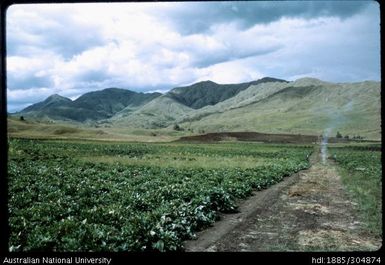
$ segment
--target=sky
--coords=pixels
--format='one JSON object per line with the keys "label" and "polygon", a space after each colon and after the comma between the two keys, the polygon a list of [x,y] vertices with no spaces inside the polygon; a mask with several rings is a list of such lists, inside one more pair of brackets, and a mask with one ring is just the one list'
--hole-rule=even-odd
{"label": "sky", "polygon": [[49,4],[11,5],[6,12],[6,50],[7,106],[9,112],[18,111],[53,94],[59,94],[73,100],[87,92],[113,87],[124,88],[139,92],[165,92],[175,87],[187,85],[206,80],[211,80],[220,84],[247,82],[268,76],[292,81],[304,77],[311,77],[332,82],[357,82],[367,80],[380,81],[380,14],[378,2],[372,1],[251,1],[247,2],[180,2]]}

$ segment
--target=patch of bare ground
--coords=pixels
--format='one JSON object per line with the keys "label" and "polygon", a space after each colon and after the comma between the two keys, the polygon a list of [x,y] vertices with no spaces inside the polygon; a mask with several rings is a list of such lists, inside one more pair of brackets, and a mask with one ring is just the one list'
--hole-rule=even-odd
{"label": "patch of bare ground", "polygon": [[353,209],[354,203],[349,200],[334,164],[328,161],[325,165],[320,162],[319,152],[315,152],[310,159],[312,164],[310,168],[294,175],[266,190],[255,192],[254,195],[240,205],[239,213],[226,215],[222,215],[222,220],[218,222],[210,229],[200,232],[197,239],[185,242],[185,251],[213,251],[217,252],[264,251],[373,251],[379,249],[382,243],[379,239],[372,237],[363,230],[357,214]]}

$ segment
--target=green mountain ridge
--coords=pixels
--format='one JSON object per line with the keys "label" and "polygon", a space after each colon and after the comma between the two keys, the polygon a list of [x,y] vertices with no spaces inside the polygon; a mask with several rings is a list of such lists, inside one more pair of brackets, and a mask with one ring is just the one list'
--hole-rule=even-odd
{"label": "green mountain ridge", "polygon": [[63,97],[57,94],[50,95],[47,99],[43,101],[32,105],[24,109],[23,112],[29,112],[42,110],[64,105],[68,104],[73,101],[69,98]]}
{"label": "green mountain ridge", "polygon": [[193,110],[193,109],[178,102],[170,98],[165,95],[163,95],[146,104],[140,108],[136,110],[128,112],[126,109],[118,113],[108,120],[110,122],[117,126],[129,127],[133,127],[150,129],[163,128],[173,124],[183,115]]}
{"label": "green mountain ridge", "polygon": [[240,108],[256,102],[261,100],[269,95],[278,91],[287,86],[286,83],[280,82],[271,82],[267,83],[261,83],[258,85],[252,85],[235,96],[217,104],[212,106],[207,106],[202,108],[198,110],[194,110],[186,114],[180,118],[179,122],[198,120],[206,116],[217,113],[221,113],[227,111],[231,109]]}
{"label": "green mountain ridge", "polygon": [[242,91],[246,89],[252,85],[257,85],[261,83],[270,82],[287,82],[287,81],[270,77],[266,77],[255,81],[237,84],[218,84],[214,82],[210,81],[205,81],[199,82],[189,86],[174,88],[165,95],[184,105],[194,109],[199,109],[208,105],[214,105],[236,95]]}
{"label": "green mountain ridge", "polygon": [[288,81],[272,78],[264,78],[256,81],[238,84],[217,84],[211,81],[204,81],[188,86],[175,88],[164,94],[156,93],[149,94],[114,88],[86,93],[74,101],[57,95],[52,96],[41,102],[28,107],[18,114],[28,115],[41,119],[47,118],[64,121],[86,123],[90,126],[135,129],[174,130],[175,124],[187,133],[246,131],[251,131],[265,133],[286,133],[319,135],[327,131],[334,135],[338,130],[344,135],[360,135],[375,139],[381,139],[381,82],[369,81],[353,83],[334,83],[322,81],[314,78],[303,78],[293,81]]}
{"label": "green mountain ridge", "polygon": [[[220,112],[218,108],[207,115],[189,112],[190,119],[183,118],[179,126],[196,131],[216,132],[225,131],[237,131],[241,128],[246,131],[251,131],[275,133],[296,133],[318,135],[330,128],[330,133],[335,135],[336,131],[340,131],[345,135],[364,135],[373,139],[381,139],[381,109],[380,82],[344,83],[340,84],[313,82],[306,82],[299,80],[283,86],[272,93],[266,93],[257,99],[252,98],[245,104],[236,105],[231,103],[238,102],[235,97],[230,102],[225,101],[220,103],[227,108]],[[260,92],[264,90],[269,91],[266,85]],[[256,90],[256,87],[251,87],[247,90]],[[193,116],[202,115],[198,119]],[[241,92],[237,97],[242,97]],[[245,90],[246,95],[249,91]]]}
{"label": "green mountain ridge", "polygon": [[[268,82],[288,82],[284,80],[266,77],[259,80],[237,84],[220,84],[210,81],[199,82],[190,86],[174,88],[164,95],[160,93],[139,93],[125,89],[113,88],[109,88],[102,90],[85,93],[73,101],[58,95],[52,95],[42,102],[37,103],[24,109],[15,115],[23,115],[39,119],[48,120],[52,119],[70,122],[104,123],[110,120],[124,125],[128,123],[130,127],[135,126],[147,128],[166,127],[172,122],[177,120],[181,116],[193,109],[200,108],[207,105],[213,105],[237,94],[252,84],[256,84]],[[144,105],[161,96],[161,99],[153,102],[147,106]],[[126,119],[120,123],[119,119]]]}
{"label": "green mountain ridge", "polygon": [[109,120],[115,125],[120,126],[137,127],[149,129],[164,128],[171,126],[182,121],[185,116],[203,109],[215,106],[225,101],[234,97],[252,85],[256,85],[268,83],[288,83],[287,81],[270,77],[266,77],[255,81],[237,84],[220,84],[210,81],[202,81],[186,87],[178,87],[173,89],[164,95],[152,101],[135,111],[129,110],[124,110],[113,117]]}
{"label": "green mountain ridge", "polygon": [[160,93],[139,93],[124,89],[114,88],[108,88],[103,90],[90,92],[84,94],[75,100],[73,101],[58,95],[52,95],[42,102],[37,103],[22,110],[19,114],[37,118],[42,118],[80,122],[93,121],[110,118],[116,113],[129,106],[133,108],[137,108],[147,103],[153,99],[161,95]]}

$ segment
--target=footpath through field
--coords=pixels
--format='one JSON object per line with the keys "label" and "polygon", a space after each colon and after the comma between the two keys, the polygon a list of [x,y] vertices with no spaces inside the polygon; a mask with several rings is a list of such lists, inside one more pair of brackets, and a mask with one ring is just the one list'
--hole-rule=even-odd
{"label": "footpath through field", "polygon": [[239,206],[240,212],[235,214],[222,215],[221,220],[210,229],[200,232],[197,239],[185,242],[185,251],[219,251],[223,252],[240,251],[364,251],[377,250],[382,243],[365,233],[353,208],[353,203],[348,198],[334,164],[330,161],[322,164],[319,152],[314,152],[310,158],[312,166],[308,169],[294,175],[266,190],[260,191]]}

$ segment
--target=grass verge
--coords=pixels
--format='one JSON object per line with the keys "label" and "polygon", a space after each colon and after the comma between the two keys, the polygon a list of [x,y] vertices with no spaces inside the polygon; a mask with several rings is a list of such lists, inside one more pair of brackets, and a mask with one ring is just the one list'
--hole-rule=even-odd
{"label": "grass verge", "polygon": [[377,237],[382,237],[382,183],[381,178],[375,175],[369,175],[364,172],[357,171],[353,172],[342,167],[338,167],[338,171],[342,177],[342,181],[346,188],[349,196],[356,205],[355,206],[364,225],[365,230],[371,234],[375,235]]}

